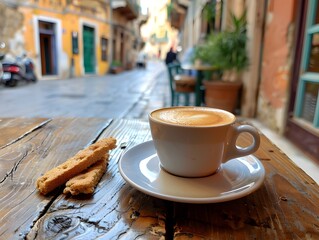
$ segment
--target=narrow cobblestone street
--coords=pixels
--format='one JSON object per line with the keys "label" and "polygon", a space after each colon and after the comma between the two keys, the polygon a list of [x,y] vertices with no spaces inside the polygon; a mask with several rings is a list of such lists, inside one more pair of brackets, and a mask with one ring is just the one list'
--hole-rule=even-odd
{"label": "narrow cobblestone street", "polygon": [[20,85],[14,88],[0,87],[0,99],[2,103],[0,110],[1,117],[79,117],[134,118],[145,118],[150,110],[160,107],[168,105],[170,98],[167,75],[164,63],[157,61],[153,61],[148,64],[147,69],[135,69],[115,75],[95,76],[61,80],[44,80],[40,81],[35,84]]}

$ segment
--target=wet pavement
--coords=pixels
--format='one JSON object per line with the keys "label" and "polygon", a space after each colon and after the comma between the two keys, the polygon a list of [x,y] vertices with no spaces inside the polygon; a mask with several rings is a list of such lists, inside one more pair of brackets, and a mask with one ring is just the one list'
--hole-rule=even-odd
{"label": "wet pavement", "polygon": [[45,80],[39,81],[35,84],[21,84],[17,87],[11,88],[0,87],[0,100],[2,104],[0,108],[0,117],[78,117],[133,118],[146,118],[150,110],[169,105],[170,101],[170,96],[168,84],[168,78],[165,66],[161,61],[153,61],[148,64],[147,69],[135,69],[121,73],[116,75],[108,74],[104,76],[93,76],[60,80]]}

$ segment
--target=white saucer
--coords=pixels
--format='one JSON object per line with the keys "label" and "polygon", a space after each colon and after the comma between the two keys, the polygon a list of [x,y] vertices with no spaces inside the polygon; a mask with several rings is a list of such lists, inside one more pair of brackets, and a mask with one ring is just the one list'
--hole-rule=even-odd
{"label": "white saucer", "polygon": [[244,157],[233,159],[222,165],[221,169],[217,173],[207,177],[199,178],[186,178],[173,175],[161,169],[158,157],[152,141],[148,141],[134,147],[125,152],[119,161],[119,170],[123,178],[132,186],[144,193],[155,197],[176,202],[197,203],[211,203],[222,202],[236,199],[247,195],[258,189],[263,183],[265,176],[265,171],[261,162],[255,157],[251,155]]}

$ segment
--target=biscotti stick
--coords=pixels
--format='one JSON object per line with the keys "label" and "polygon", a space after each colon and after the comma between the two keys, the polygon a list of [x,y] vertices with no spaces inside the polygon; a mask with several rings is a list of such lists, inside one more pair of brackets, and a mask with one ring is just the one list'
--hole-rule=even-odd
{"label": "biscotti stick", "polygon": [[72,178],[68,181],[66,182],[66,186],[63,192],[65,194],[71,193],[73,195],[77,195],[81,193],[87,194],[91,194],[93,193],[96,186],[103,175],[105,173],[107,165],[107,161],[109,157],[109,154],[104,155],[102,159],[97,162],[78,175]]}
{"label": "biscotti stick", "polygon": [[62,164],[50,170],[37,180],[37,187],[41,193],[45,195],[66,182],[71,178],[75,176],[80,173],[99,160],[111,149],[115,148],[116,144],[116,139],[112,138],[106,138],[98,141],[85,149],[80,151],[73,157],[72,157]]}

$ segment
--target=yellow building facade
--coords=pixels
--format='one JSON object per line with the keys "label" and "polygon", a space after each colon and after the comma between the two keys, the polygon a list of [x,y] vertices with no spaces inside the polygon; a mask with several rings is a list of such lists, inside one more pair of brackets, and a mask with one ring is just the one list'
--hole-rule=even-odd
{"label": "yellow building facade", "polygon": [[171,3],[171,0],[155,1],[149,1],[145,0],[144,4],[148,7],[149,15],[148,21],[141,27],[141,33],[142,37],[146,40],[144,51],[149,57],[156,58],[164,60],[168,51],[172,47],[176,51],[178,47],[179,43],[178,30],[172,27],[169,21],[168,16],[168,8]]}
{"label": "yellow building facade", "polygon": [[[113,60],[117,60],[128,66],[131,60],[125,55],[129,55],[130,48],[121,43],[120,37],[128,39],[130,43],[135,41],[138,36],[135,32],[126,30],[137,16],[137,14],[129,17],[131,18],[122,17],[118,9],[129,9],[126,3],[119,8],[115,8],[110,5],[109,1],[99,0],[82,1],[76,0],[58,0],[54,1],[42,0],[33,0],[21,1],[17,0],[12,4],[6,6],[16,11],[18,15],[22,15],[22,23],[20,28],[15,31],[14,36],[9,36],[7,42],[8,49],[6,53],[16,56],[26,53],[28,57],[32,59],[35,65],[35,70],[39,79],[56,79],[89,75],[103,75],[107,73]],[[121,29],[121,30],[114,33],[114,29]],[[117,53],[121,51],[121,56]]]}

